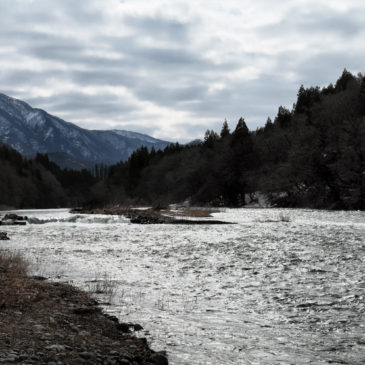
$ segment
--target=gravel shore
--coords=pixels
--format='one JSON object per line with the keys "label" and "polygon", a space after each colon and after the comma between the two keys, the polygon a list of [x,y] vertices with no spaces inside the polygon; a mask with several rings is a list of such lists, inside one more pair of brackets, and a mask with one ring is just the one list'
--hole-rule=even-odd
{"label": "gravel shore", "polygon": [[46,364],[50,365],[73,364],[121,364],[125,365],[150,364],[168,364],[165,352],[155,352],[150,349],[145,338],[138,338],[133,335],[133,331],[142,328],[138,325],[118,322],[117,318],[103,314],[97,303],[89,294],[67,284],[53,283],[47,282],[39,278],[30,278],[26,276],[21,259],[12,257],[4,258],[0,252],[0,364]]}

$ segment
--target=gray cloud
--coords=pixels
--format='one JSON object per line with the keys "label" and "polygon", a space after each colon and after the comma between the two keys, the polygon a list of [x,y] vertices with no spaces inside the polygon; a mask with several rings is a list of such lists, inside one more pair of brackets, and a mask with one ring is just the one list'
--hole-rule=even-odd
{"label": "gray cloud", "polygon": [[311,55],[306,59],[298,63],[298,68],[303,76],[302,83],[310,87],[313,79],[316,80],[316,85],[325,86],[329,83],[328,80],[334,83],[342,73],[343,69],[346,68],[356,74],[361,71],[362,71],[364,66],[362,60],[364,54],[360,51],[336,52],[324,52],[320,54]]}
{"label": "gray cloud", "polygon": [[172,40],[175,42],[183,42],[188,40],[189,35],[192,24],[189,24],[170,19],[166,19],[160,16],[154,17],[149,17],[126,16],[124,19],[124,23],[134,30],[134,32],[140,36],[148,36],[160,39],[168,40]]}
{"label": "gray cloud", "polygon": [[199,102],[188,105],[189,109],[197,116],[203,113],[212,118],[228,119],[237,122],[240,117],[244,117],[248,123],[255,129],[257,125],[263,125],[266,121],[267,117],[275,115],[280,104],[291,108],[294,101],[297,91],[299,87],[296,83],[282,82],[280,75],[276,76],[264,74],[260,78],[242,83],[238,82],[234,82],[229,85],[227,89],[217,91],[204,98],[200,98]]}
{"label": "gray cloud", "polygon": [[[231,10],[225,11],[211,3],[190,5],[179,0],[165,8],[160,4],[152,10],[145,10],[142,1],[119,3],[113,0],[98,1],[50,0],[25,1],[1,0],[0,5],[2,20],[0,27],[0,45],[1,59],[0,78],[3,92],[23,99],[54,114],[69,118],[71,122],[88,120],[91,127],[103,128],[106,119],[116,122],[122,127],[153,134],[167,130],[182,139],[201,137],[206,129],[219,129],[225,117],[234,125],[240,116],[244,116],[249,126],[254,129],[266,121],[267,116],[274,117],[280,104],[291,108],[300,85],[324,85],[336,81],[345,67],[353,72],[364,71],[362,61],[365,56],[362,41],[365,25],[365,4],[355,13],[349,8],[341,12],[327,6],[323,0],[317,0],[323,5],[317,8],[311,3],[306,7],[284,0],[291,9],[290,15],[283,11],[274,17],[269,10],[265,13],[270,22],[255,22],[255,16],[260,20],[260,12],[250,15],[253,24],[242,21],[247,12],[243,7],[239,16]],[[178,4],[191,11],[192,16],[183,16]],[[261,0],[261,10],[269,9],[269,0]],[[128,96],[123,98],[120,89]],[[138,118],[145,121],[138,124]]]}
{"label": "gray cloud", "polygon": [[328,10],[320,12],[318,11],[307,9],[289,14],[283,19],[275,23],[263,26],[258,29],[262,34],[270,37],[277,36],[282,36],[289,33],[288,32],[306,35],[320,34],[322,37],[326,34],[331,33],[345,37],[351,37],[356,34],[361,33],[364,31],[363,19],[356,14],[350,13],[345,14],[336,12],[332,10]]}
{"label": "gray cloud", "polygon": [[81,110],[83,118],[94,116],[95,114],[104,116],[104,118],[110,117],[114,117],[119,113],[127,114],[133,111],[137,110],[135,106],[130,104],[131,103],[125,104],[121,99],[114,95],[109,93],[108,94],[98,95],[90,95],[79,93],[63,93],[48,97],[41,97],[27,98],[26,101],[33,105],[45,105],[45,108],[49,108],[57,110],[61,113],[65,113],[61,111],[67,111],[67,114],[71,115],[75,112],[80,112]]}

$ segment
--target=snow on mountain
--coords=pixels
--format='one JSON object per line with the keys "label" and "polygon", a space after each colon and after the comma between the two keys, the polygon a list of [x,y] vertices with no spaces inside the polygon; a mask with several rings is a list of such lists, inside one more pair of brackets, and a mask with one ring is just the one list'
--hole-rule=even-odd
{"label": "snow on mountain", "polygon": [[0,93],[0,140],[16,149],[25,156],[34,156],[37,152],[44,153],[59,153],[58,156],[70,156],[77,160],[88,161],[92,163],[101,163],[112,164],[127,159],[138,147],[145,146],[149,148],[164,149],[170,142],[159,140],[144,134],[121,130],[87,130],[49,114],[43,110],[33,108],[25,102],[10,97]]}
{"label": "snow on mountain", "polygon": [[142,134],[140,133],[123,130],[111,130],[115,133],[121,136],[129,138],[132,138],[143,141],[158,145],[160,143],[165,143],[165,141],[159,140],[147,135]]}

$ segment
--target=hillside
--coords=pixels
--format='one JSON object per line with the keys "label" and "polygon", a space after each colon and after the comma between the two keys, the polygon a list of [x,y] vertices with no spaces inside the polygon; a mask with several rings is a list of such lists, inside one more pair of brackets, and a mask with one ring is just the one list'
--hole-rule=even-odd
{"label": "hillside", "polygon": [[[149,148],[162,149],[171,143],[148,136],[133,132],[118,130],[87,130],[49,114],[43,110],[33,108],[25,102],[10,97],[0,93],[0,141],[9,145],[25,156],[33,157],[38,153],[58,153],[57,162],[65,166],[71,157],[74,161],[81,161],[81,165],[92,165],[96,163],[112,164],[128,158],[134,150],[142,146]],[[65,156],[65,161],[60,161],[60,152]],[[77,164],[73,163],[67,167],[74,168]]]}
{"label": "hillside", "polygon": [[29,159],[25,158],[14,149],[0,142],[0,166],[1,170],[0,177],[0,209],[19,208],[48,208],[74,206],[84,203],[92,199],[91,188],[98,180],[86,170],[78,171],[63,170],[49,160],[47,155],[38,154],[35,159]]}
{"label": "hillside", "polygon": [[334,86],[299,88],[297,101],[291,110],[280,106],[274,120],[268,119],[264,127],[250,132],[242,117],[231,132],[228,123],[224,121],[220,134],[210,129],[206,132],[203,145],[172,146],[159,153],[150,152],[142,148],[132,154],[128,161],[112,167],[104,186],[107,193],[100,201],[108,201],[128,199],[146,204],[164,205],[169,203],[189,200],[194,204],[202,204],[232,206],[240,206],[257,200],[258,194],[265,195],[269,203],[276,206],[345,209],[365,209],[365,77],[361,74],[355,76],[345,70]]}

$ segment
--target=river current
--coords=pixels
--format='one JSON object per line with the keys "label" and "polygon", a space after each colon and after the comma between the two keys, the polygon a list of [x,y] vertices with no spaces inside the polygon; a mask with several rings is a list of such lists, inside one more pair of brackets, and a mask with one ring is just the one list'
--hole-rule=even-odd
{"label": "river current", "polygon": [[95,280],[106,280],[110,293],[98,297],[105,304],[104,309],[125,322],[140,323],[144,329],[139,335],[146,337],[154,350],[166,350],[171,364],[269,364],[365,364],[365,212],[333,212],[309,210],[261,209],[226,209],[214,214],[214,218],[236,223],[231,225],[132,225],[124,217],[95,215],[72,215],[66,210],[38,210],[17,212],[30,218],[30,223],[25,226],[3,226],[11,241],[0,241],[0,247],[20,251],[32,263],[29,271],[57,280],[71,282],[84,289],[95,289]]}

